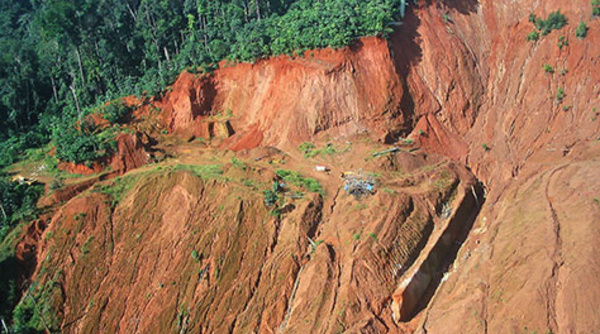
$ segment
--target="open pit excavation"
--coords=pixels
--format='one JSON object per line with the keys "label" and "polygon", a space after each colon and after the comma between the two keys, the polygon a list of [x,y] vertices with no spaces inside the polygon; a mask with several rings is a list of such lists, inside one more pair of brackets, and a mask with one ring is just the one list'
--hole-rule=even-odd
{"label": "open pit excavation", "polygon": [[[558,1],[424,0],[402,3],[402,21],[393,21],[389,36],[382,33],[355,39],[345,47],[298,48],[304,52],[269,54],[252,62],[226,60],[210,63],[210,71],[188,66],[160,93],[123,97],[73,118],[75,131],[113,138],[113,143],[70,140],[97,150],[93,160],[82,160],[52,134],[54,142],[3,169],[13,179],[0,184],[19,195],[0,195],[1,217],[18,216],[0,235],[0,333],[398,333],[402,334],[491,333],[600,333],[600,69],[600,1]],[[75,50],[84,54],[83,60],[72,59],[73,83],[92,61],[87,49]],[[200,25],[203,32],[214,23],[197,9],[184,26]],[[66,92],[79,104],[74,85],[52,92],[54,81],[47,82],[49,100]],[[197,34],[194,42],[213,51],[226,47],[208,40],[210,34]],[[130,8],[122,13],[142,24],[142,8],[128,2]],[[175,46],[158,50],[168,67]],[[267,13],[255,14],[248,3],[240,12],[267,21]],[[283,41],[270,36],[272,44],[283,48]],[[253,37],[251,47],[264,47]],[[160,43],[156,36],[146,44]]]}

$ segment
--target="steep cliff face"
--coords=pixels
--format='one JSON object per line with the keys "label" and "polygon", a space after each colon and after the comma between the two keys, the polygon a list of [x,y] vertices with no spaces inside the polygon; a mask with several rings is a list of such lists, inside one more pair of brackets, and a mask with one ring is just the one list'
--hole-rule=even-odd
{"label": "steep cliff face", "polygon": [[[408,21],[392,42],[397,58],[406,61],[400,50],[404,44],[413,41],[413,56],[406,68],[406,79],[415,115],[434,115],[445,127],[468,143],[467,163],[487,186],[488,200],[458,258],[457,268],[437,292],[422,321],[421,329],[429,333],[550,331],[554,333],[594,332],[600,327],[598,311],[600,287],[589,282],[599,279],[596,247],[598,238],[598,182],[594,170],[598,162],[600,123],[597,110],[600,101],[597,82],[600,78],[598,69],[599,41],[598,20],[591,15],[592,6],[586,2],[523,1],[515,2],[483,1],[458,1],[425,4],[411,14]],[[531,43],[524,37],[534,29],[528,18],[530,12],[542,17],[560,9],[570,22],[567,26]],[[580,20],[588,22],[589,32],[585,39],[575,38],[575,30]],[[566,93],[561,102],[556,96],[560,88]],[[568,41],[567,45],[558,45],[561,35]],[[544,70],[544,64],[551,65],[553,74]]]}
{"label": "steep cliff face", "polygon": [[[589,3],[573,3],[526,1],[508,3],[472,0],[453,2],[432,2],[409,14],[406,25],[399,30],[392,42],[397,59],[406,66],[405,77],[414,103],[410,105],[416,115],[435,114],[442,124],[467,141],[470,147],[469,164],[488,185],[508,180],[519,174],[525,162],[533,156],[550,156],[558,158],[576,143],[596,139],[600,125],[597,121],[598,87],[599,73],[596,69],[599,51],[597,30],[598,20],[591,15],[592,7]],[[544,19],[551,11],[561,10],[570,22],[567,26],[540,38],[536,43],[525,38],[535,27],[527,20],[531,12]],[[590,29],[586,39],[575,38],[575,30],[580,20],[587,21]],[[560,87],[566,94],[560,103],[556,96]],[[544,63],[550,65],[554,72],[549,74],[543,68]],[[568,41],[563,47],[558,46],[561,35]],[[481,149],[484,143],[491,148],[490,152]],[[408,55],[402,52],[406,45],[410,45]]]}
{"label": "steep cliff face", "polygon": [[[600,234],[600,183],[596,177],[600,161],[600,70],[600,26],[588,2],[463,0],[457,1],[423,1],[408,11],[404,24],[386,41],[369,37],[349,48],[308,52],[301,58],[280,57],[251,64],[225,64],[213,74],[183,73],[166,94],[138,111],[139,129],[147,125],[153,135],[163,128],[171,134],[157,138],[167,153],[176,156],[155,167],[146,167],[139,137],[119,140],[121,156],[113,159],[115,170],[127,173],[124,178],[88,190],[97,180],[57,192],[55,203],[70,200],[56,213],[40,239],[41,228],[34,229],[38,266],[32,278],[42,286],[55,287],[42,296],[56,311],[56,326],[69,333],[107,332],[366,333],[592,333],[600,328],[600,269],[598,245]],[[303,189],[299,199],[291,191],[275,211],[264,205],[263,190],[271,189],[276,170],[286,168],[312,176],[322,184],[325,196]],[[376,195],[358,200],[344,194],[340,172],[370,170],[378,181]],[[535,28],[528,20],[530,12],[542,17],[560,8],[570,23],[535,42],[525,38]],[[588,36],[582,40],[574,36],[579,20],[588,21]],[[374,156],[372,152],[387,149],[386,142],[403,148],[398,154]],[[298,152],[298,143],[314,140],[315,151]],[[328,166],[332,174],[315,173],[315,164]]]}
{"label": "steep cliff face", "polygon": [[174,84],[171,92],[157,105],[163,109],[164,121],[174,133],[206,138],[217,137],[230,137],[224,145],[236,149],[251,148],[261,145],[284,147],[289,143],[295,144],[312,139],[317,133],[328,132],[333,136],[350,135],[369,130],[376,136],[382,138],[401,129],[404,119],[399,107],[403,94],[403,90],[385,41],[375,38],[367,38],[352,46],[338,50],[324,50],[308,51],[301,57],[290,58],[286,56],[260,61],[255,64],[244,64],[230,65],[222,63],[222,68],[212,75],[198,75],[183,73]]}

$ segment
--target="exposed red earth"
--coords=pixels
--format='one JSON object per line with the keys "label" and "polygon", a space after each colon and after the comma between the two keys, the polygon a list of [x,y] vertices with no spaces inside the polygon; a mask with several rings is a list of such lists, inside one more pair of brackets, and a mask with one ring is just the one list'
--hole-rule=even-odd
{"label": "exposed red earth", "polygon": [[[102,166],[61,166],[72,173],[97,175],[54,191],[39,203],[51,212],[23,230],[17,252],[32,280],[42,286],[53,283],[47,298],[57,315],[55,322],[63,333],[598,333],[600,329],[600,84],[600,20],[592,17],[589,2],[460,0],[456,1],[424,1],[410,9],[403,25],[386,41],[372,36],[344,49],[309,51],[295,58],[283,56],[247,64],[224,64],[211,75],[183,72],[163,96],[144,102],[129,97],[125,103],[138,106],[128,134],[119,135],[117,153]],[[270,190],[279,170],[295,171],[320,183],[323,193],[288,181],[276,211],[264,204],[264,190]],[[525,40],[533,25],[527,21],[531,12],[543,17],[560,8],[570,23],[535,42]],[[359,171],[377,180],[375,194],[358,199],[346,194],[340,174]],[[574,37],[578,20],[587,20],[590,30],[585,40]],[[304,141],[314,144],[313,153],[297,149]],[[567,36],[568,46],[558,47],[558,36]],[[378,156],[373,154],[395,147],[400,151]],[[316,165],[328,167],[330,173],[316,172]],[[566,93],[560,102],[556,95],[559,87]],[[544,63],[554,67],[554,74],[543,70]]]}

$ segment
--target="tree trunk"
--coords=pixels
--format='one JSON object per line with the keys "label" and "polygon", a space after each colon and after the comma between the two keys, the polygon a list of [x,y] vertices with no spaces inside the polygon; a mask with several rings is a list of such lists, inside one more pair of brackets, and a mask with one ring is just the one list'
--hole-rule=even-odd
{"label": "tree trunk", "polygon": [[127,7],[129,11],[129,12],[133,18],[135,23],[137,23],[137,16],[133,10],[128,2],[127,3]]}
{"label": "tree trunk", "polygon": [[81,126],[82,117],[82,113],[79,102],[74,85],[75,81],[74,79],[73,82],[69,87],[71,91],[74,98],[78,115],[78,119]]}
{"label": "tree trunk", "polygon": [[81,54],[79,50],[79,47],[76,47],[75,49],[78,61],[79,68],[81,80],[82,86],[83,88],[85,85],[85,81],[83,69],[82,64]]}
{"label": "tree trunk", "polygon": [[255,0],[256,8],[256,12],[258,21],[262,20],[261,19],[261,16],[259,0]]}
{"label": "tree trunk", "polygon": [[203,15],[202,19],[203,27],[203,32],[205,48],[210,51],[208,44],[208,39],[206,31],[207,27],[206,19]]}
{"label": "tree trunk", "polygon": [[56,87],[56,83],[54,78],[55,77],[51,76],[51,80],[53,92],[54,100],[55,98],[55,102],[58,106],[59,101],[58,100],[58,96]]}
{"label": "tree trunk", "polygon": [[167,46],[163,47],[163,49],[166,59],[167,63],[170,64],[170,57],[167,47],[165,47]]}
{"label": "tree trunk", "polygon": [[3,318],[0,319],[0,320],[3,326],[4,330],[7,334],[10,334],[10,332],[7,325],[6,324]]}
{"label": "tree trunk", "polygon": [[1,210],[3,215],[5,219],[9,219],[8,218],[2,203],[0,201],[0,210]]}

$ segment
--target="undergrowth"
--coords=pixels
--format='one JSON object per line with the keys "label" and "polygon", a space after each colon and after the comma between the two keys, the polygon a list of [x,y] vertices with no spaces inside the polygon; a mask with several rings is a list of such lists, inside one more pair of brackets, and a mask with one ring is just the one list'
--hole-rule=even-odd
{"label": "undergrowth", "polygon": [[93,192],[99,192],[104,194],[110,197],[110,204],[112,208],[115,208],[121,201],[138,179],[139,175],[132,176],[126,176],[115,178],[110,184],[98,185],[94,186]]}
{"label": "undergrowth", "polygon": [[349,150],[349,146],[340,151],[334,147],[332,143],[327,143],[324,147],[320,148],[316,148],[315,144],[308,142],[303,142],[298,148],[304,155],[305,158],[313,158],[319,155],[331,156],[332,155],[345,152]]}
{"label": "undergrowth", "polygon": [[206,180],[211,179],[222,179],[227,180],[223,176],[222,164],[198,165],[188,165],[180,164],[170,168],[170,170],[175,171],[188,171],[195,175],[195,176],[200,177]]}
{"label": "undergrowth", "polygon": [[545,20],[539,17],[532,13],[529,17],[529,22],[533,23],[541,35],[544,36],[550,33],[551,31],[560,29],[564,27],[568,22],[565,16],[558,10],[554,12],[551,12]]}
{"label": "undergrowth", "polygon": [[41,285],[37,282],[33,282],[29,289],[14,310],[13,315],[13,332],[18,333],[41,333],[45,332],[58,333],[62,319],[54,305],[62,300],[62,293],[60,287],[60,281],[63,275],[61,270],[57,270],[54,274],[45,284]]}
{"label": "undergrowth", "polygon": [[533,23],[536,29],[527,35],[527,41],[537,41],[541,36],[545,36],[551,32],[551,31],[560,29],[564,27],[568,22],[565,16],[559,10],[555,12],[551,12],[545,20],[531,13],[529,17],[529,22]]}
{"label": "undergrowth", "polygon": [[325,196],[325,193],[318,181],[312,178],[303,177],[301,174],[295,171],[283,170],[281,169],[276,171],[276,174],[280,177],[286,182],[302,188],[310,192],[317,193]]}

